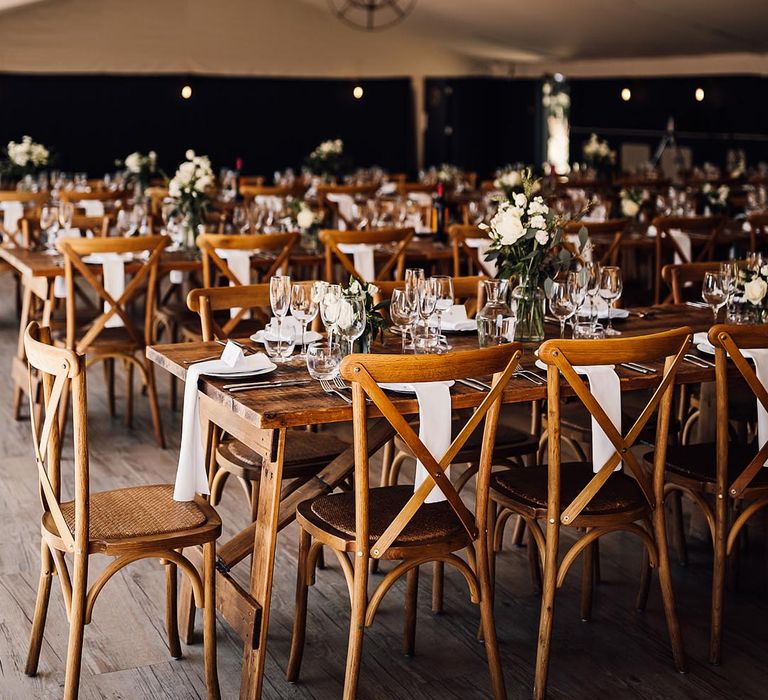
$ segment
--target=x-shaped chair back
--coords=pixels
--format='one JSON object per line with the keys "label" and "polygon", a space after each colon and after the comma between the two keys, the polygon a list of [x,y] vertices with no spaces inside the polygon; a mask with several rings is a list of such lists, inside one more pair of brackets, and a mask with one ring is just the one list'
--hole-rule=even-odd
{"label": "x-shaped chair back", "polygon": [[187,297],[188,308],[200,316],[203,343],[217,339],[224,340],[232,336],[236,329],[238,319],[233,317],[223,324],[219,324],[214,317],[214,312],[237,308],[249,310],[257,309],[265,319],[269,317],[270,299],[269,283],[261,284],[224,287],[210,287],[191,290]]}
{"label": "x-shaped chair back", "polygon": [[[605,484],[621,460],[629,468],[643,492],[651,509],[658,503],[662,488],[669,420],[676,372],[690,344],[693,331],[686,327],[651,335],[605,340],[549,340],[539,348],[539,358],[547,365],[549,444],[549,511],[560,509],[560,447],[558,438],[560,431],[560,381],[561,375],[614,446],[614,452],[572,502],[563,508],[560,516],[562,524],[571,526]],[[625,362],[654,362],[664,358],[663,376],[652,397],[626,435],[621,435],[574,368],[578,366],[619,364]],[[658,409],[655,459],[652,477],[643,470],[631,450],[645,426]],[[557,489],[550,487],[554,482],[558,485]]]}
{"label": "x-shaped chair back", "polygon": [[[143,347],[151,342],[150,332],[157,279],[158,264],[163,250],[170,244],[170,238],[166,236],[138,236],[128,238],[120,237],[98,238],[61,238],[56,245],[65,257],[67,336],[67,347],[79,353],[86,353],[87,349],[102,332],[108,320],[116,315],[120,317],[126,330],[138,347]],[[126,266],[130,265],[132,277],[117,300],[104,288],[103,281],[99,279],[95,269],[82,260],[89,255],[105,255],[110,254],[130,254],[134,257]],[[83,278],[94,291],[99,299],[107,305],[107,310],[92,321],[81,338],[77,340],[77,313],[75,289],[75,274]],[[138,328],[127,312],[127,304],[141,295],[146,295],[144,330]]]}
{"label": "x-shaped chair back", "polygon": [[[368,505],[369,493],[367,434],[368,411],[366,396],[395,430],[429,474],[370,549],[372,558],[381,558],[416,514],[435,485],[440,489],[470,538],[475,540],[479,527],[484,526],[494,442],[502,394],[516,368],[522,349],[518,342],[496,347],[437,356],[367,355],[355,354],[344,359],[341,366],[341,376],[352,383],[355,473],[356,542],[358,551],[369,551]],[[379,382],[435,382],[493,374],[492,388],[453,441],[445,454],[439,461],[430,453],[407,420],[380,387]],[[475,516],[469,510],[448,478],[444,472],[485,417],[483,444],[478,474]]]}
{"label": "x-shaped chair back", "polygon": [[[347,272],[361,283],[391,279],[393,271],[396,280],[403,280],[406,248],[414,236],[414,230],[410,228],[395,228],[358,231],[324,230],[319,232],[319,238],[325,247],[326,281],[332,282],[333,276],[334,258],[338,261]],[[358,245],[360,244],[379,246],[390,245],[394,247],[390,256],[376,274],[374,280],[366,280],[356,269],[352,260],[345,253],[340,250],[339,245]]]}
{"label": "x-shaped chair back", "polygon": [[718,495],[725,496],[726,487],[729,497],[739,498],[750,485],[768,459],[768,442],[760,448],[756,455],[734,480],[728,485],[728,361],[729,357],[763,408],[768,412],[768,393],[742,352],[744,350],[768,348],[768,328],[762,325],[735,325],[719,324],[712,327],[708,334],[709,340],[715,348],[716,365],[717,417],[717,465]]}
{"label": "x-shaped chair back", "polygon": [[453,255],[453,272],[456,277],[461,276],[461,262],[463,258],[471,261],[479,274],[491,277],[496,276],[486,260],[481,259],[478,248],[467,245],[467,239],[490,239],[489,232],[476,226],[454,224],[449,229]]}
{"label": "x-shaped chair back", "polygon": [[[483,276],[463,276],[452,278],[455,303],[465,304],[468,318],[473,318],[485,302],[485,294],[483,282],[490,278]],[[388,281],[377,281],[378,292],[374,297],[376,303],[385,300],[390,300],[395,289],[405,289],[404,281]]]}
{"label": "x-shaped chair back", "polygon": [[[623,236],[629,224],[629,218],[609,219],[601,222],[581,221],[573,221],[566,225],[563,232],[568,235],[577,234],[582,227],[586,227],[593,254],[593,260],[603,265],[617,265],[619,261],[619,255]],[[564,240],[562,244],[573,252],[578,252],[575,247],[568,241]]]}
{"label": "x-shaped chair back", "polygon": [[0,204],[7,202],[20,202],[24,208],[24,216],[19,221],[19,229],[16,231],[7,231],[0,220],[0,234],[9,242],[21,247],[28,247],[28,239],[23,235],[22,224],[24,217],[30,216],[39,221],[39,209],[48,201],[50,196],[48,192],[39,192],[35,193],[31,192],[9,191],[0,190]]}
{"label": "x-shaped chair back", "polygon": [[701,286],[706,272],[719,272],[720,262],[698,262],[694,263],[688,263],[665,265],[662,269],[662,279],[671,290],[671,304],[682,304],[685,300],[684,290],[689,283],[694,286],[696,298],[700,299]]}
{"label": "x-shaped chair back", "polygon": [[[85,358],[71,350],[52,347],[50,339],[50,329],[31,322],[24,333],[24,345],[28,365],[30,412],[35,458],[37,465],[40,498],[44,509],[51,517],[62,541],[69,551],[87,552],[89,475],[86,410],[86,385]],[[75,485],[75,533],[74,537],[61,511],[61,436],[58,417],[62,397],[66,397],[65,386],[70,380],[72,390]],[[35,401],[36,392],[32,391],[34,371],[42,378],[43,396],[43,409],[40,414]]]}

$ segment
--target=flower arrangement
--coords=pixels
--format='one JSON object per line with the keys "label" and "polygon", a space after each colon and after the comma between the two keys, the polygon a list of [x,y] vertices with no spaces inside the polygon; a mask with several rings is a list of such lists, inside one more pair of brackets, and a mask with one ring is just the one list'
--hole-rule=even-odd
{"label": "flower arrangement", "polygon": [[625,188],[620,191],[621,212],[623,216],[633,219],[637,218],[642,206],[650,200],[650,193],[646,190],[639,188]]}
{"label": "flower arrangement", "polygon": [[458,166],[447,163],[443,163],[437,166],[432,166],[420,175],[420,180],[427,184],[436,184],[440,183],[447,186],[454,187],[458,186],[462,181],[464,177],[464,173]]}
{"label": "flower arrangement", "polygon": [[306,160],[306,166],[312,174],[327,180],[337,177],[341,174],[343,163],[343,157],[344,145],[341,139],[323,141],[310,153]]}
{"label": "flower arrangement", "polygon": [[[385,300],[378,303],[374,301],[380,289],[372,282],[361,282],[351,276],[349,284],[342,288],[342,296],[348,298],[363,297],[366,316],[366,329],[359,340],[364,352],[379,337],[383,338],[384,330],[386,326],[386,320],[381,312],[389,306],[389,300]],[[340,316],[345,311],[343,306]],[[352,308],[347,304],[347,310]]]}
{"label": "flower arrangement", "polygon": [[701,188],[701,193],[705,207],[709,207],[711,211],[721,211],[725,209],[727,205],[730,192],[730,188],[726,185],[722,185],[715,187],[711,182],[705,182]]}
{"label": "flower arrangement", "polygon": [[286,208],[289,214],[284,221],[289,230],[299,229],[301,233],[301,243],[303,248],[309,251],[313,251],[317,250],[318,243],[317,236],[318,231],[323,221],[323,216],[319,213],[315,211],[305,202],[298,199],[289,199],[286,203]]}
{"label": "flower arrangement", "polygon": [[753,322],[764,322],[766,313],[768,309],[768,264],[757,266],[739,267],[735,278],[731,301],[736,304],[742,306],[739,315],[744,321]]}
{"label": "flower arrangement", "polygon": [[175,203],[175,208],[171,211],[172,216],[183,216],[185,229],[184,246],[190,248],[194,248],[194,241],[200,226],[204,226],[206,213],[215,181],[209,158],[205,156],[197,156],[191,148],[185,155],[187,160],[178,166],[176,173],[169,183],[169,196]]}
{"label": "flower arrangement", "polygon": [[[493,184],[495,189],[503,191],[506,198],[511,200],[514,195],[523,191],[523,180],[524,176],[531,180],[533,171],[529,168],[519,168],[509,165],[496,171],[495,178]],[[533,192],[540,191],[540,182],[537,180],[533,180]]]}
{"label": "flower arrangement", "polygon": [[45,146],[32,140],[31,136],[25,135],[20,142],[10,141],[7,145],[5,158],[2,167],[3,173],[11,177],[21,178],[38,172],[48,165],[50,157],[50,152]]}
{"label": "flower arrangement", "polygon": [[157,155],[155,151],[149,151],[146,155],[139,152],[134,152],[130,154],[122,161],[116,161],[116,166],[125,168],[127,181],[134,184],[137,197],[141,198],[149,184],[151,177],[155,175],[163,175],[157,166]]}
{"label": "flower arrangement", "polygon": [[592,133],[588,141],[583,144],[582,151],[585,162],[591,167],[600,172],[608,171],[616,164],[616,151],[611,149],[607,141],[599,139],[596,133]]}

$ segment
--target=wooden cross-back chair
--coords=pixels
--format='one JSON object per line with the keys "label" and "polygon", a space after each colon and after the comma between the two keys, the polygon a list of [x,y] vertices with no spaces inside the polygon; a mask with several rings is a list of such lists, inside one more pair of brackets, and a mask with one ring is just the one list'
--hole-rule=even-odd
{"label": "wooden cross-back chair", "polygon": [[[50,199],[50,192],[26,192],[11,190],[0,190],[0,205],[6,202],[20,202],[24,208],[24,216],[28,216],[31,218],[39,219],[40,210]],[[16,231],[10,231],[6,230],[2,223],[2,219],[0,216],[0,233],[4,239],[17,245],[24,247],[23,241],[20,228]]]}
{"label": "wooden cross-back chair", "polygon": [[[611,219],[599,222],[573,221],[567,223],[562,231],[566,235],[576,235],[583,226],[587,229],[592,253],[592,259],[602,265],[618,265],[621,251],[621,244],[623,236],[629,224],[629,218]],[[564,245],[570,248],[572,252],[576,251],[575,247],[568,241],[564,241]]]}
{"label": "wooden cross-back chair", "polygon": [[[716,442],[670,447],[666,453],[667,494],[682,493],[690,497],[703,511],[713,543],[714,554],[711,612],[710,663],[718,664],[721,658],[726,561],[734,552],[739,534],[755,514],[768,505],[768,470],[762,466],[768,459],[768,443],[759,449],[758,445],[730,439],[729,426],[733,413],[729,395],[735,385],[728,365],[734,366],[749,388],[752,398],[768,411],[768,393],[744,355],[750,350],[768,348],[768,333],[764,326],[718,324],[712,327],[708,334],[709,341],[715,347],[716,403]],[[646,464],[655,461],[656,454],[652,452],[645,455]]]}
{"label": "wooden cross-back chair", "polygon": [[[686,263],[665,265],[662,269],[662,279],[671,292],[671,298],[668,298],[668,303],[677,304],[682,304],[688,299],[701,300],[701,287],[706,272],[719,272],[720,262],[697,262],[695,263]],[[692,287],[692,293],[685,293],[688,287]]]}
{"label": "wooden cross-back chair", "polygon": [[[494,272],[487,261],[481,259],[479,249],[468,244],[466,240],[479,239],[491,239],[488,231],[472,225],[453,224],[448,230],[453,252],[453,273],[455,277],[465,274],[477,274],[494,277]],[[466,265],[461,263],[466,260]]]}
{"label": "wooden cross-back chair", "polygon": [[[458,276],[452,277],[455,302],[466,305],[468,318],[474,318],[484,297],[484,289],[483,282],[490,278],[480,275],[474,276]],[[393,291],[397,289],[404,289],[404,280],[377,280],[375,283],[379,291],[374,297],[376,302],[391,299]]]}
{"label": "wooden cross-back chair", "polygon": [[[218,504],[225,483],[230,475],[235,476],[243,487],[250,504],[252,520],[256,518],[258,502],[262,459],[257,453],[238,440],[224,437],[218,428],[214,427],[212,439],[211,461],[208,467],[212,505]],[[237,329],[232,334],[218,324],[214,317],[215,312],[245,307],[251,309],[268,309],[270,305],[269,283],[234,287],[216,287],[191,290],[187,298],[189,309],[199,315],[203,341],[223,340],[237,336]],[[286,442],[283,477],[287,484],[283,491],[284,498],[312,477],[347,448],[348,444],[327,432],[312,433],[302,432]],[[308,285],[312,282],[301,282]]]}
{"label": "wooden cross-back chair", "polygon": [[203,284],[207,287],[213,286],[220,278],[235,286],[242,284],[230,269],[226,261],[216,253],[217,249],[247,251],[252,253],[255,259],[265,259],[265,267],[259,270],[260,277],[267,280],[276,273],[287,274],[290,255],[299,237],[299,232],[289,232],[285,233],[259,234],[242,234],[236,235],[209,233],[200,234],[195,241],[203,256]]}
{"label": "wooden cross-back chair", "polygon": [[[300,530],[295,623],[287,676],[292,682],[298,679],[305,637],[308,587],[313,582],[317,552],[325,545],[335,553],[344,572],[352,607],[343,698],[356,698],[364,627],[372,624],[381,600],[399,577],[408,575],[404,649],[410,655],[414,650],[419,565],[439,560],[458,569],[467,581],[473,602],[480,602],[482,626],[494,698],[506,698],[495,631],[488,566],[486,522],[493,447],[502,394],[518,362],[522,346],[514,343],[497,347],[438,356],[405,357],[401,355],[351,355],[342,361],[341,376],[352,384],[355,460],[354,493],[330,494],[301,504],[296,512]],[[439,461],[427,450],[407,420],[379,386],[379,382],[425,382],[462,378],[477,374],[493,376],[492,387]],[[418,456],[430,475],[420,487],[396,486],[369,489],[368,422],[367,396],[384,418]],[[484,420],[483,445],[474,513],[468,509],[444,472]],[[367,590],[369,561],[373,559],[401,560],[399,564],[386,574],[370,597]],[[436,484],[447,500],[428,504],[423,503]],[[467,548],[468,563],[454,553]]]}
{"label": "wooden cross-back chair", "polygon": [[[330,282],[334,281],[334,263],[338,262],[346,272],[360,282],[376,282],[391,279],[393,275],[396,280],[403,280],[406,250],[414,235],[414,228],[394,228],[357,231],[321,230],[318,237],[325,247],[325,273],[326,281]],[[391,246],[390,251],[382,250],[381,253],[389,253],[389,257],[377,271],[374,280],[365,280],[361,274],[355,269],[353,260],[346,254],[340,250],[339,245],[358,245],[363,244],[374,246]]]}
{"label": "wooden cross-back chair", "polygon": [[[162,252],[171,241],[167,236],[138,236],[129,238],[118,237],[98,238],[68,238],[58,240],[57,247],[64,256],[66,292],[66,334],[64,342],[67,348],[86,355],[89,366],[97,362],[104,362],[107,382],[110,414],[114,416],[114,362],[119,359],[125,364],[127,397],[126,423],[131,427],[133,416],[133,369],[137,369],[146,388],[157,443],[163,449],[165,444],[155,385],[154,365],[146,356],[145,349],[152,341],[152,324],[159,263]],[[92,255],[110,255],[132,254],[132,261],[126,261],[126,273],[132,277],[126,284],[122,295],[117,299],[107,292],[99,275],[100,269],[89,266],[82,258]],[[76,278],[87,283],[97,298],[107,308],[85,324],[79,324],[75,282]],[[128,306],[144,300],[143,327],[134,322]],[[107,327],[107,321],[118,316],[123,326]]]}
{"label": "wooden cross-back chair", "polygon": [[766,246],[765,242],[768,235],[768,212],[761,212],[759,213],[752,213],[747,216],[747,221],[749,225],[750,243],[750,248],[751,252],[757,252],[761,246],[765,251]]}
{"label": "wooden cross-back chair", "polygon": [[[141,559],[159,559],[166,569],[166,622],[169,648],[173,658],[181,658],[177,619],[176,585],[178,568],[189,578],[197,607],[204,607],[205,676],[209,698],[219,698],[216,658],[215,602],[214,585],[217,539],[221,532],[221,521],[213,508],[199,495],[191,502],[173,501],[173,485],[136,486],[101,492],[90,492],[87,421],[86,358],[72,350],[51,346],[49,329],[32,322],[25,331],[24,342],[31,383],[33,370],[42,380],[42,423],[37,418],[38,412],[33,405],[30,412],[40,497],[43,508],[41,523],[41,570],[25,672],[29,676],[36,675],[42,645],[53,576],[59,579],[69,624],[69,630],[63,698],[72,700],[78,696],[84,628],[91,620],[94,605],[105,584],[125,566]],[[62,436],[57,419],[62,403],[69,400],[65,388],[71,384],[74,449],[74,500],[62,500],[62,486],[67,480],[61,470]],[[180,553],[181,549],[202,544],[204,565],[202,579],[191,562]],[[114,558],[88,586],[90,558],[98,553]],[[65,555],[73,555],[72,569],[68,566]]]}
{"label": "wooden cross-back chair", "polygon": [[[584,587],[582,598],[582,619],[590,618],[594,549],[598,537],[620,529],[637,535],[644,545],[645,562],[658,568],[665,613],[676,667],[682,671],[685,663],[679,624],[676,613],[668,560],[664,508],[664,466],[676,372],[690,344],[692,331],[686,327],[652,335],[606,340],[549,340],[539,348],[539,357],[547,366],[548,444],[548,465],[540,467],[515,468],[495,473],[491,481],[493,502],[499,507],[523,517],[537,548],[543,570],[543,585],[533,697],[540,699],[545,697],[552,631],[555,594],[578,555],[582,555]],[[573,366],[617,364],[628,361],[645,363],[663,361],[663,371],[652,397],[630,429],[623,435],[618,431]],[[561,375],[616,448],[611,457],[594,472],[592,462],[561,463],[560,419]],[[654,413],[656,417],[656,456],[650,475],[640,464],[631,449]],[[559,561],[558,549],[561,527],[584,528],[585,532]],[[650,577],[646,566],[637,605],[642,609],[645,605]],[[622,460],[631,475],[613,471]]]}
{"label": "wooden cross-back chair", "polygon": [[328,194],[342,194],[354,197],[360,196],[368,198],[373,196],[378,186],[374,184],[348,185],[330,184],[320,184],[317,188],[317,195],[318,205],[322,208],[328,206],[330,200],[326,199]]}
{"label": "wooden cross-back chair", "polygon": [[[655,304],[662,303],[662,283],[661,271],[669,254],[676,254],[682,263],[710,261],[714,259],[719,238],[725,226],[726,221],[723,217],[715,216],[661,216],[655,218],[652,223],[657,232],[655,239]],[[677,230],[687,234],[691,237],[691,260],[670,232]],[[670,295],[666,296],[663,301],[666,303]]]}
{"label": "wooden cross-back chair", "polygon": [[82,201],[99,201],[104,203],[106,209],[116,209],[121,207],[129,196],[125,190],[118,191],[106,190],[93,190],[88,192],[72,190],[62,190],[57,194],[61,201],[71,202],[76,205]]}

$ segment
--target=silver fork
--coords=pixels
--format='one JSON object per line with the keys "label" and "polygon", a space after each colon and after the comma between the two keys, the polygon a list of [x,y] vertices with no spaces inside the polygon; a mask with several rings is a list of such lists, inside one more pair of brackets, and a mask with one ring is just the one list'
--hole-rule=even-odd
{"label": "silver fork", "polygon": [[546,384],[546,380],[541,377],[535,373],[531,371],[522,369],[518,369],[513,373],[513,377],[514,376],[526,379],[531,382],[539,386]]}
{"label": "silver fork", "polygon": [[[333,386],[338,389],[343,390],[352,391],[352,387],[344,382],[344,380],[337,376],[333,378]],[[366,396],[366,403],[371,404],[373,400]]]}
{"label": "silver fork", "polygon": [[328,394],[334,394],[341,398],[347,403],[351,405],[352,403],[352,399],[342,394],[339,390],[334,388],[328,380],[321,379],[319,382],[323,390]]}

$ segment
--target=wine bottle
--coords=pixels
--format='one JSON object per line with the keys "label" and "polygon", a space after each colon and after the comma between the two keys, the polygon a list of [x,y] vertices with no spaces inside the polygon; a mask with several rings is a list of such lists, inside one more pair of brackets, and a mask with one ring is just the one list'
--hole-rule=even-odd
{"label": "wine bottle", "polygon": [[446,211],[445,188],[444,183],[440,182],[437,185],[437,195],[434,201],[434,233],[433,240],[437,243],[445,243],[449,240],[446,230]]}

